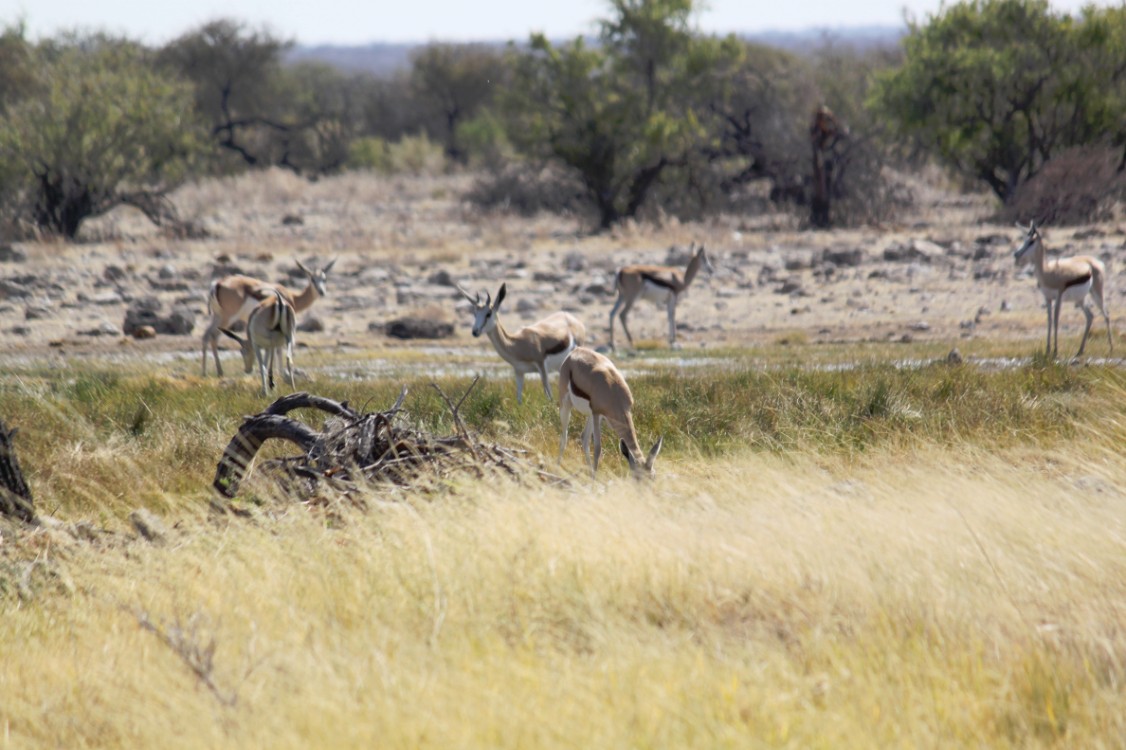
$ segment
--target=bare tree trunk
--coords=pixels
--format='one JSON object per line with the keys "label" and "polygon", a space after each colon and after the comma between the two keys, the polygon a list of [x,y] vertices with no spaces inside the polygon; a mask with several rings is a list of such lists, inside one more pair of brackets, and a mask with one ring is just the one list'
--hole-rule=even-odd
{"label": "bare tree trunk", "polygon": [[831,204],[833,157],[832,150],[839,140],[849,136],[848,128],[838,121],[830,109],[823,105],[816,109],[809,129],[812,148],[813,193],[811,203],[811,224],[817,228],[829,228],[831,224]]}
{"label": "bare tree trunk", "polygon": [[321,435],[302,423],[284,416],[291,411],[300,408],[314,408],[339,416],[354,419],[360,416],[346,404],[303,392],[299,392],[277,399],[262,413],[247,418],[229,443],[218,465],[212,485],[214,489],[229,499],[235,496],[250,464],[264,442],[272,438],[288,440],[299,447],[307,454]]}
{"label": "bare tree trunk", "polygon": [[16,518],[27,523],[35,523],[36,519],[31,492],[23,476],[12,445],[12,439],[16,433],[16,429],[8,430],[2,421],[0,421],[0,514]]}

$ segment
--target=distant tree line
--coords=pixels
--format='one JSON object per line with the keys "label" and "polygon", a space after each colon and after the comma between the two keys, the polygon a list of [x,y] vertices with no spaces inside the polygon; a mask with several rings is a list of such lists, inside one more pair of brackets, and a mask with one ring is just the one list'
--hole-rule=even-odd
{"label": "distant tree line", "polygon": [[989,188],[1007,205],[1053,159],[1079,146],[1115,150],[1119,173],[1126,162],[1126,8],[1086,8],[1077,16],[1055,13],[1044,0],[973,0],[946,7],[936,16],[911,24],[901,47],[855,50],[828,43],[805,55],[738,39],[701,34],[692,25],[699,0],[609,0],[595,37],[556,44],[540,35],[506,47],[436,43],[417,48],[407,69],[389,76],[348,73],[318,62],[283,63],[291,42],[233,20],[214,20],[156,49],[106,34],[70,34],[32,43],[19,23],[0,33],[0,211],[6,221],[73,238],[83,220],[122,205],[135,205],[163,227],[189,232],[166,196],[187,179],[278,166],[312,179],[352,168],[388,173],[472,169],[481,176],[469,197],[480,205],[518,211],[571,211],[588,218],[592,229],[662,215],[692,218],[718,212],[758,212],[780,206],[798,207],[815,227],[888,219],[899,195],[889,177],[888,165],[931,159]]}

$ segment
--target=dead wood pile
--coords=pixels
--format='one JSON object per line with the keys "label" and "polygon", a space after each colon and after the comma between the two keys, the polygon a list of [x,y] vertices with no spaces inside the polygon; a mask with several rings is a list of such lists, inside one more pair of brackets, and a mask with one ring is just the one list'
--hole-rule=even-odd
{"label": "dead wood pile", "polygon": [[27,523],[35,523],[36,517],[31,492],[20,468],[13,446],[12,439],[18,431],[14,428],[10,430],[0,420],[0,515],[12,517]]}
{"label": "dead wood pile", "polygon": [[[405,386],[395,404],[387,411],[361,414],[343,402],[301,392],[279,398],[261,413],[247,417],[229,443],[217,467],[212,486],[222,497],[235,497],[253,459],[266,440],[279,439],[293,443],[302,451],[301,455],[263,461],[256,470],[273,478],[287,495],[302,500],[309,500],[325,491],[350,494],[355,490],[384,486],[430,488],[438,481],[461,473],[479,477],[498,472],[521,482],[530,477],[546,482],[566,482],[534,465],[522,451],[480,441],[464,425],[457,411],[475,384],[476,379],[456,405],[434,384],[450,409],[459,433],[451,436],[434,436],[406,425],[401,411],[407,392]],[[289,411],[309,407],[331,414],[320,432],[289,416]]]}

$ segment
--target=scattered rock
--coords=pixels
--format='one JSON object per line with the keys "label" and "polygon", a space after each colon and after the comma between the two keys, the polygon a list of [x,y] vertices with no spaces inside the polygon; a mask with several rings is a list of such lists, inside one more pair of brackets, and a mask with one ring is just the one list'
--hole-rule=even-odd
{"label": "scattered rock", "polygon": [[539,310],[541,306],[538,301],[523,296],[516,304],[516,311],[519,313],[533,312]]}
{"label": "scattered rock", "polygon": [[28,257],[25,251],[13,245],[7,244],[0,244],[0,262],[13,263],[19,263],[26,262]]}
{"label": "scattered rock", "polygon": [[574,273],[584,271],[588,265],[584,255],[577,251],[572,251],[565,256],[563,263],[567,271]]}
{"label": "scattered rock", "polygon": [[374,331],[382,328],[385,335],[389,337],[401,339],[439,339],[453,336],[455,324],[427,317],[408,315],[392,320],[381,326],[376,323],[369,324],[369,329]]}
{"label": "scattered rock", "polygon": [[121,336],[121,331],[115,325],[107,321],[99,324],[96,328],[80,331],[79,335],[95,337],[110,336]]}
{"label": "scattered rock", "polygon": [[454,287],[456,283],[450,272],[445,269],[439,269],[427,278],[428,283],[446,287]]}
{"label": "scattered rock", "polygon": [[830,263],[838,267],[854,267],[859,266],[863,262],[864,254],[863,250],[856,248],[828,248],[823,251],[822,256],[822,262]]}
{"label": "scattered rock", "polygon": [[95,305],[106,306],[121,304],[125,301],[122,295],[117,292],[104,292],[93,295],[88,300]]}
{"label": "scattered rock", "polygon": [[892,262],[919,262],[930,263],[939,260],[945,256],[946,252],[941,246],[931,241],[919,239],[913,239],[906,244],[896,243],[888,246],[883,253],[884,260]]}
{"label": "scattered rock", "polygon": [[24,313],[25,320],[31,320],[42,319],[51,316],[52,312],[53,312],[49,305],[36,304],[26,306]]}
{"label": "scattered rock", "polygon": [[161,303],[154,297],[147,297],[136,301],[127,309],[121,331],[126,335],[132,336],[137,328],[149,325],[157,334],[174,335],[189,335],[194,327],[195,317],[194,311],[185,305],[176,305],[168,316],[161,316]]}
{"label": "scattered rock", "polygon": [[303,226],[305,223],[303,217],[295,214],[286,214],[281,221],[282,226]]}
{"label": "scattered rock", "polygon": [[983,245],[1008,245],[1012,243],[1008,236],[1001,234],[989,234],[977,237],[974,241],[976,244]]}
{"label": "scattered rock", "polygon": [[141,340],[156,338],[157,334],[155,328],[149,325],[143,325],[134,329],[131,334],[134,339]]}
{"label": "scattered rock", "polygon": [[32,296],[32,291],[23,284],[14,279],[0,279],[0,299],[15,298],[22,298]]}
{"label": "scattered rock", "polygon": [[686,266],[692,255],[692,251],[688,248],[674,245],[669,248],[664,263],[665,265],[680,266]]}
{"label": "scattered rock", "polygon": [[777,291],[780,294],[789,294],[800,293],[802,290],[802,283],[796,278],[790,278],[785,280]]}
{"label": "scattered rock", "polygon": [[126,279],[128,274],[125,270],[118,266],[114,265],[107,265],[103,272],[103,278],[107,281],[114,283],[120,282]]}
{"label": "scattered rock", "polygon": [[139,508],[130,513],[129,520],[134,528],[145,540],[158,545],[164,544],[167,539],[168,533],[163,521],[145,508]]}
{"label": "scattered rock", "polygon": [[158,277],[163,280],[167,280],[177,278],[178,274],[174,266],[170,264],[164,264],[158,271]]}
{"label": "scattered rock", "polygon": [[297,331],[307,333],[318,333],[323,332],[327,329],[322,319],[313,315],[307,315],[297,326]]}

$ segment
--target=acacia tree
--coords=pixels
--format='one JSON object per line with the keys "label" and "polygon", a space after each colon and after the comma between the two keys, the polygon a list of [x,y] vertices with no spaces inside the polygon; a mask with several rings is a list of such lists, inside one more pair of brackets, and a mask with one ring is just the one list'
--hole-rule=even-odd
{"label": "acacia tree", "polygon": [[1054,13],[1046,0],[972,0],[949,6],[923,24],[913,23],[904,42],[904,65],[880,78],[872,102],[902,134],[915,138],[961,174],[984,182],[1004,203],[1059,150],[1123,133],[1122,112],[1111,103],[1126,74],[1126,50],[1122,50],[1122,23],[1126,16],[1119,8],[1102,11],[1089,7],[1080,18]]}
{"label": "acacia tree", "polygon": [[295,127],[284,118],[280,105],[281,55],[292,45],[264,31],[249,30],[241,23],[226,18],[209,22],[169,43],[159,54],[160,64],[195,84],[195,109],[209,123],[214,143],[250,166],[269,165],[277,160],[269,153],[275,135],[287,136]]}
{"label": "acacia tree", "polygon": [[509,138],[524,155],[560,162],[579,176],[587,196],[597,210],[599,227],[605,229],[624,218],[635,216],[667,170],[688,165],[706,134],[698,111],[686,106],[689,92],[706,78],[720,46],[693,35],[690,26],[694,0],[611,0],[612,16],[601,23],[598,46],[587,45],[581,37],[558,48],[541,35],[532,36],[528,51],[513,52],[512,68],[513,82],[503,100]]}
{"label": "acacia tree", "polygon": [[41,228],[73,239],[83,221],[126,203],[138,207],[159,225],[177,221],[173,208],[163,197],[187,176],[189,166],[200,148],[200,133],[192,114],[190,85],[156,71],[144,49],[133,43],[101,36],[69,37],[41,44],[34,54],[37,75],[29,93],[9,106],[0,124],[0,172],[13,178],[32,221]]}
{"label": "acacia tree", "polygon": [[491,103],[496,92],[504,89],[507,69],[502,54],[487,45],[430,44],[413,54],[410,80],[415,102],[438,122],[427,127],[431,136],[444,144],[447,157],[463,164],[467,158],[466,150],[459,140],[461,126],[476,116]]}

